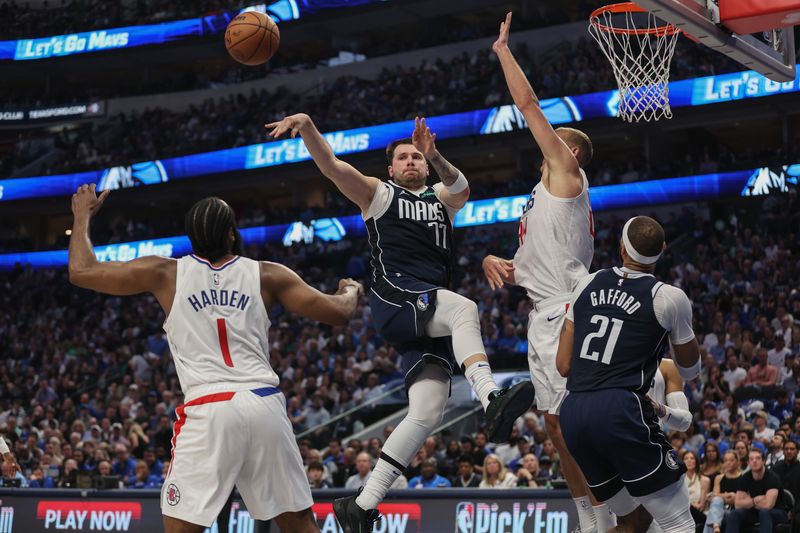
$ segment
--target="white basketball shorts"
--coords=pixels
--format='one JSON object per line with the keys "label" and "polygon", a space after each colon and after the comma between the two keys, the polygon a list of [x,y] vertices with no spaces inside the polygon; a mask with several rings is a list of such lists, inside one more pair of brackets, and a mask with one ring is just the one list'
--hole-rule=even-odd
{"label": "white basketball shorts", "polygon": [[570,294],[546,299],[529,313],[528,332],[528,360],[532,382],[535,388],[535,400],[537,409],[551,414],[558,414],[561,403],[566,396],[566,379],[559,374],[556,365],[556,356],[561,332],[566,316],[567,306],[571,298]]}
{"label": "white basketball shorts", "polygon": [[311,507],[313,502],[302,461],[286,411],[284,396],[274,386],[259,389],[211,394],[194,399],[178,408],[172,443],[173,461],[162,487],[161,508],[164,515],[209,528],[215,520],[236,485],[250,514],[254,519],[267,520],[285,512],[297,512]]}

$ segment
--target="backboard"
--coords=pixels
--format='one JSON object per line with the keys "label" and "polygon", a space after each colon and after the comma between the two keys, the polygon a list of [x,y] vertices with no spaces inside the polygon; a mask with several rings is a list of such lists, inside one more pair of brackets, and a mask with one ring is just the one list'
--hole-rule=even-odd
{"label": "backboard", "polygon": [[[671,23],[698,42],[730,57],[750,69],[778,82],[793,81],[796,75],[794,24],[800,21],[800,0],[703,0],[633,0],[641,7],[654,13],[658,18]],[[748,32],[738,34],[735,28]]]}

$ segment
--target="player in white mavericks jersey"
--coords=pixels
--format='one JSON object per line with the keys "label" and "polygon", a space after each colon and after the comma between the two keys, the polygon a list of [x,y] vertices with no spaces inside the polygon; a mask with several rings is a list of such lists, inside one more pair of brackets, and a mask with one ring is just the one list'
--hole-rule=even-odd
{"label": "player in white mavericks jersey", "polygon": [[493,290],[507,283],[524,286],[533,304],[528,326],[528,355],[537,408],[545,413],[546,429],[558,451],[565,477],[577,507],[582,531],[606,531],[616,524],[605,506],[593,499],[581,471],[569,452],[560,431],[558,409],[566,394],[566,379],[559,374],[556,367],[556,354],[570,296],[578,281],[588,274],[594,251],[594,231],[587,179],[583,169],[592,159],[592,143],[587,135],[575,129],[561,128],[554,130],[539,105],[539,100],[507,45],[512,13],[508,13],[493,48],[499,59],[514,102],[523,115],[543,155],[540,182],[534,187],[519,223],[519,247],[512,261],[489,255],[483,261],[484,272]]}
{"label": "player in white mavericks jersey", "polygon": [[253,519],[274,519],[283,532],[319,532],[311,511],[312,497],[279,386],[279,378],[269,364],[268,333],[270,322],[265,308],[278,302],[291,312],[330,324],[345,324],[355,310],[361,287],[355,281],[341,280],[337,295],[325,295],[309,286],[288,268],[274,263],[254,261],[234,254],[241,246],[233,210],[219,198],[207,198],[195,204],[186,215],[186,228],[194,253],[177,260],[153,256],[143,257],[127,262],[98,262],[93,252],[88,231],[90,217],[99,210],[109,191],[97,198],[94,185],[83,185],[73,197],[72,208],[75,217],[69,250],[69,273],[72,284],[107,294],[128,295],[150,292],[155,296],[167,316],[164,326],[186,403],[177,408],[170,469],[162,487],[161,505],[166,533],[201,532],[212,525],[235,485]]}

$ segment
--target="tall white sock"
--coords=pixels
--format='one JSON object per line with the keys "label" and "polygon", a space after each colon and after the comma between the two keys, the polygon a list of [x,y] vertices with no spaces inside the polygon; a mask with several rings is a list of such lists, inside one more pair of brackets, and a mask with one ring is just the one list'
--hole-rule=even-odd
{"label": "tall white sock", "polygon": [[489,403],[489,395],[494,391],[499,390],[499,386],[496,383],[493,377],[490,366],[487,362],[479,361],[466,368],[464,372],[465,376],[478,397],[485,411]]}
{"label": "tall white sock", "polygon": [[577,509],[581,533],[591,533],[597,526],[594,510],[590,498],[587,496],[581,496],[583,497],[573,498]]}
{"label": "tall white sock", "polygon": [[593,507],[593,509],[596,520],[598,531],[600,533],[605,533],[616,527],[617,523],[616,515],[612,513],[606,504],[601,504]]}

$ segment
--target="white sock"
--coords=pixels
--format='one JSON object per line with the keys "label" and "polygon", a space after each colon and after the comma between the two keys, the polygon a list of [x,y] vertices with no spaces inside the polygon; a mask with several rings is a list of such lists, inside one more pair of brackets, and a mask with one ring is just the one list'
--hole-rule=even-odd
{"label": "white sock", "polygon": [[387,461],[382,458],[379,459],[370,476],[361,494],[357,497],[356,502],[362,509],[366,510],[375,509],[385,496],[391,486],[402,473],[402,469],[398,469]]}
{"label": "white sock", "polygon": [[599,533],[605,533],[617,526],[616,514],[612,513],[606,504],[601,504],[593,507],[593,509]]}
{"label": "white sock", "polygon": [[587,496],[581,496],[583,497],[573,498],[577,509],[580,527],[582,533],[591,533],[596,527],[597,523],[593,507],[590,498]]}
{"label": "white sock", "polygon": [[465,369],[464,374],[473,389],[477,395],[485,411],[489,403],[489,395],[494,391],[500,390],[494,379],[492,374],[490,365],[484,361],[480,361],[470,365]]}

